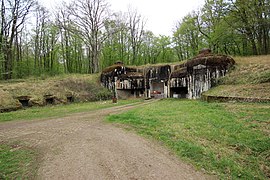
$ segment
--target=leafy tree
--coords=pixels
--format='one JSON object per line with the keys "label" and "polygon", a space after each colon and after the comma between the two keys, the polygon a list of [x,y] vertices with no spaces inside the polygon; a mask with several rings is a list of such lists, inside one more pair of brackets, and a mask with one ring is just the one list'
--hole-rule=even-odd
{"label": "leafy tree", "polygon": [[204,6],[199,10],[188,14],[177,24],[172,36],[157,36],[145,29],[146,22],[138,12],[130,9],[127,13],[114,13],[110,11],[108,3],[104,0],[82,0],[74,1],[69,4],[62,3],[53,16],[49,10],[41,6],[33,0],[1,0],[0,19],[0,79],[23,78],[28,76],[52,75],[60,73],[96,73],[102,68],[109,66],[117,61],[121,61],[128,65],[136,65],[162,63],[188,59],[197,55],[200,49],[206,47],[211,48],[213,52],[234,55],[257,55],[270,53],[270,0],[205,0]]}
{"label": "leafy tree", "polygon": [[24,23],[26,22],[27,15],[28,15],[31,9],[34,4],[34,0],[23,0],[25,1],[17,0],[1,0],[1,16],[0,23],[1,21],[0,34],[0,49],[2,56],[3,70],[2,74],[5,80],[6,79],[10,79],[12,78],[14,59],[15,61],[14,52],[14,44],[15,40],[22,31]]}
{"label": "leafy tree", "polygon": [[102,31],[104,27],[104,23],[108,17],[108,4],[103,0],[75,0],[70,8],[70,13],[74,19],[73,23],[74,22],[78,28],[77,31],[83,39],[85,41],[85,45],[87,45],[86,50],[87,48],[89,58],[89,62],[88,73],[95,73],[99,72],[100,68],[100,61],[101,49],[104,39]]}
{"label": "leafy tree", "polygon": [[130,64],[136,64],[136,60],[138,59],[140,47],[142,43],[142,37],[144,32],[145,22],[142,17],[140,16],[136,10],[129,10],[128,14],[128,18],[129,36],[129,44],[130,42],[131,55]]}
{"label": "leafy tree", "polygon": [[177,29],[174,33],[174,38],[173,36],[175,47],[176,53],[179,59],[182,60],[190,58],[196,55],[197,54],[200,47],[203,43],[203,41],[200,34],[198,26],[198,17],[194,12],[193,14],[189,14],[183,18],[181,22],[180,21],[176,28]]}
{"label": "leafy tree", "polygon": [[105,21],[105,29],[106,29],[105,33],[107,38],[103,44],[103,67],[107,67],[107,66],[111,65],[117,61],[120,61],[126,64],[129,64],[129,52],[130,54],[129,45],[129,36],[128,23],[126,19],[127,15],[128,14],[118,13],[114,13],[110,20]]}
{"label": "leafy tree", "polygon": [[178,59],[184,59],[192,57],[197,54],[198,50],[203,47],[209,47],[216,53],[222,53],[240,55],[247,55],[268,54],[270,49],[269,45],[270,39],[270,29],[269,1],[267,0],[206,0],[205,4],[201,10],[195,13],[187,15],[178,25],[174,33],[174,45]]}
{"label": "leafy tree", "polygon": [[[267,0],[239,0],[233,1],[231,0],[230,15],[229,24],[243,36],[243,46],[244,54],[247,55],[268,54],[270,49],[269,45],[270,17],[269,11],[270,7],[270,2]],[[251,46],[251,52],[248,50]]]}
{"label": "leafy tree", "polygon": [[158,49],[157,39],[155,35],[150,31],[145,31],[142,37],[142,42],[141,51],[140,51],[142,55],[140,64],[154,64],[158,62],[158,58],[160,51]]}
{"label": "leafy tree", "polygon": [[86,54],[85,49],[86,51],[86,46],[84,41],[82,40],[84,39],[79,32],[80,32],[79,27],[75,24],[73,22],[71,18],[71,14],[69,14],[68,9],[70,8],[69,5],[62,4],[58,9],[59,9],[58,13],[56,15],[57,25],[59,29],[60,33],[60,42],[61,46],[60,51],[60,60],[64,67],[64,72],[67,73],[85,73],[89,72],[89,59],[87,62],[85,56]]}
{"label": "leafy tree", "polygon": [[160,63],[172,62],[175,61],[174,51],[173,50],[171,44],[172,46],[171,39],[169,36],[166,36],[160,35],[157,39],[156,41],[159,54],[158,53],[157,61]]}

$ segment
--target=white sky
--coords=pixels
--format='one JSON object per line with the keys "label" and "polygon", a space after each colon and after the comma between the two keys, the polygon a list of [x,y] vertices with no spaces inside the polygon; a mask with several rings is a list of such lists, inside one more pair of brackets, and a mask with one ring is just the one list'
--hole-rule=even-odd
{"label": "white sky", "polygon": [[[137,10],[139,14],[143,16],[147,22],[146,23],[146,29],[152,31],[156,35],[164,35],[171,36],[173,28],[174,28],[176,23],[180,20],[186,15],[194,10],[198,10],[204,3],[205,0],[107,0],[111,6],[111,10],[118,12],[118,11],[127,12],[130,7]],[[53,8],[55,4],[59,3],[59,0],[40,0],[42,4],[49,8]],[[64,1],[70,1],[66,0]]]}
{"label": "white sky", "polygon": [[194,10],[196,10],[204,4],[204,0],[109,0],[112,9],[118,11],[123,11],[123,12],[127,11],[130,5],[133,9],[137,9],[138,13],[139,13],[147,20],[146,29],[152,31],[156,35],[168,35],[168,36],[172,35],[172,31],[175,26],[176,22],[180,21],[183,17]]}

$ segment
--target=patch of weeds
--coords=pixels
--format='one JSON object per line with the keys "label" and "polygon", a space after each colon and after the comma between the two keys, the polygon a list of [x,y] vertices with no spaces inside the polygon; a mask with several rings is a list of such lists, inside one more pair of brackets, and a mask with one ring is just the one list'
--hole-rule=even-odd
{"label": "patch of weeds", "polygon": [[36,175],[36,171],[37,169],[35,160],[37,155],[35,151],[31,149],[18,144],[14,144],[10,145],[1,143],[3,144],[0,144],[0,179],[33,179]]}

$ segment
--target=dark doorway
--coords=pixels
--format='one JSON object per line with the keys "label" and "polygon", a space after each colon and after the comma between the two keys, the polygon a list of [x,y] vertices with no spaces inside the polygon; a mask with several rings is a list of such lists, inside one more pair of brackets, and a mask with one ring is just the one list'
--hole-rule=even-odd
{"label": "dark doorway", "polygon": [[23,107],[29,107],[29,99],[19,99],[19,101]]}
{"label": "dark doorway", "polygon": [[188,88],[186,87],[173,87],[175,88],[171,88],[171,96],[175,98],[186,98],[188,93]]}
{"label": "dark doorway", "polygon": [[54,104],[54,97],[52,96],[45,96],[45,99],[46,105],[50,105]]}
{"label": "dark doorway", "polygon": [[30,105],[29,101],[31,97],[29,96],[19,96],[21,97],[17,97],[17,98],[21,104],[23,108],[24,107],[29,107]]}
{"label": "dark doorway", "polygon": [[74,97],[72,96],[67,96],[67,102],[70,103],[74,102]]}

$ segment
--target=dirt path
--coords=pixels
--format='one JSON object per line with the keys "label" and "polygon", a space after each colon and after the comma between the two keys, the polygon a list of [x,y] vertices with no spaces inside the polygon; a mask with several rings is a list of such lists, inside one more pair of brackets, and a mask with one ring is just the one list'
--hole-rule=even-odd
{"label": "dirt path", "polygon": [[25,122],[18,122],[4,123],[0,124],[0,141],[14,141],[18,140],[23,142],[28,146],[33,147],[38,149],[41,155],[40,167],[38,171],[38,179],[91,179],[95,180],[102,179],[162,179],[209,179],[209,177],[200,172],[195,171],[192,167],[181,162],[174,157],[164,148],[137,135],[102,121],[107,114],[122,112],[139,105],[132,105],[130,106],[123,106],[104,109],[85,113],[75,114],[62,118]]}

